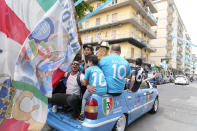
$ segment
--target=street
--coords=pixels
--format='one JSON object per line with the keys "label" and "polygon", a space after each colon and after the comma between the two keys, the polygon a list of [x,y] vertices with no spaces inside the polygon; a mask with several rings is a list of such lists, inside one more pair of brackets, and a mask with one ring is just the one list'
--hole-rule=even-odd
{"label": "street", "polygon": [[190,83],[190,85],[174,85],[174,83],[165,84],[161,85],[158,85],[158,90],[160,95],[159,98],[160,102],[159,109],[157,113],[152,115],[148,113],[135,121],[128,126],[126,131],[197,131],[197,81]]}

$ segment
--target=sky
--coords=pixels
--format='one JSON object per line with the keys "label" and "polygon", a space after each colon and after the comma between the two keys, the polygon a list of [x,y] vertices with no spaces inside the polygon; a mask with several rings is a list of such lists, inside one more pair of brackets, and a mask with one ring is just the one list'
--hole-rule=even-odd
{"label": "sky", "polygon": [[[177,5],[177,7],[179,11],[180,16],[181,16],[186,28],[188,33],[191,38],[192,43],[197,45],[197,13],[196,15],[197,11],[197,0],[174,0],[176,5]],[[197,55],[197,49],[196,47],[192,47],[192,53]]]}

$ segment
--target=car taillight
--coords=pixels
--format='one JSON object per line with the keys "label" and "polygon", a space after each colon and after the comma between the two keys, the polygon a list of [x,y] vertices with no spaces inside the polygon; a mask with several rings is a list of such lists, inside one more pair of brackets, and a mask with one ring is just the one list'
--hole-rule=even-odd
{"label": "car taillight", "polygon": [[186,79],[187,78],[183,79],[186,80]]}
{"label": "car taillight", "polygon": [[176,80],[176,79],[177,78],[173,79]]}
{"label": "car taillight", "polygon": [[85,107],[85,117],[89,119],[96,120],[97,119],[98,111],[98,105],[97,101],[93,98],[90,98]]}

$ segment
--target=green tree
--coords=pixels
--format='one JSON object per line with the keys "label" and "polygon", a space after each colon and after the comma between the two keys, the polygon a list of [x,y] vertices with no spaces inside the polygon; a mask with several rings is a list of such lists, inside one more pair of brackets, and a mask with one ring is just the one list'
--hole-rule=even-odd
{"label": "green tree", "polygon": [[[77,15],[78,20],[79,19],[82,19],[84,16],[85,18],[86,12],[91,12],[95,9],[87,2],[84,1],[82,2],[77,6],[75,7]],[[98,0],[96,1],[104,2],[107,0]],[[75,3],[77,0],[74,0]]]}

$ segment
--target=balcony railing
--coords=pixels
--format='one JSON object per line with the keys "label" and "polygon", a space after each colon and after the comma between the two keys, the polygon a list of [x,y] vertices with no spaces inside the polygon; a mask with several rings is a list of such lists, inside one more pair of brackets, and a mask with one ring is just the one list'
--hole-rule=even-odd
{"label": "balcony railing", "polygon": [[174,47],[170,44],[167,44],[166,47],[167,50],[172,50],[173,48]]}
{"label": "balcony railing", "polygon": [[167,29],[170,34],[173,30],[173,27],[168,25],[167,28]]}
{"label": "balcony railing", "polygon": [[169,24],[173,24],[172,23],[174,19],[173,16],[168,16],[167,19]]}
{"label": "balcony railing", "polygon": [[119,8],[125,6],[131,5],[134,9],[139,11],[146,19],[152,26],[156,26],[157,24],[157,20],[152,14],[148,9],[147,11],[146,7],[143,7],[141,3],[137,0],[117,0],[119,1],[115,4],[111,4],[113,3],[108,4],[108,6],[106,6],[101,10],[94,15],[100,14],[105,12],[110,11],[114,9]]}
{"label": "balcony railing", "polygon": [[177,50],[179,53],[183,52],[183,50],[182,46],[179,46]]}
{"label": "balcony railing", "polygon": [[180,40],[178,40],[177,44],[178,42],[178,46],[182,46],[183,44],[184,43]]}
{"label": "balcony railing", "polygon": [[183,63],[182,59],[178,59],[177,57],[176,62],[177,60],[177,64],[182,65],[180,64],[184,64]]}
{"label": "balcony railing", "polygon": [[168,59],[172,59],[172,55],[170,54],[166,54],[166,58]]}
{"label": "balcony railing", "polygon": [[167,40],[171,42],[172,41],[172,37],[170,35],[169,37],[168,35]]}
{"label": "balcony railing", "polygon": [[152,39],[155,39],[156,38],[156,34],[150,29],[152,28],[150,28],[139,19],[139,18],[135,16],[131,18],[131,23],[135,26],[141,31],[145,32],[147,35],[148,36]]}
{"label": "balcony railing", "polygon": [[167,9],[169,14],[173,14],[174,10],[172,6],[169,6],[168,9]]}

